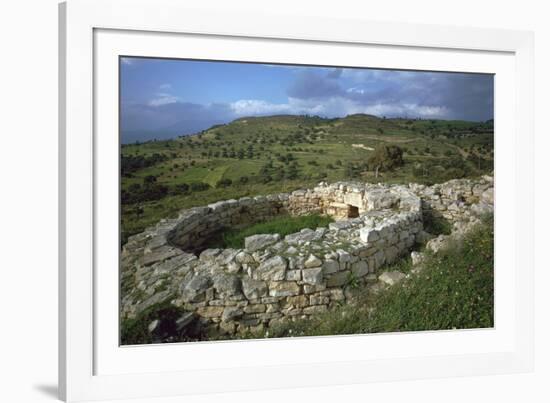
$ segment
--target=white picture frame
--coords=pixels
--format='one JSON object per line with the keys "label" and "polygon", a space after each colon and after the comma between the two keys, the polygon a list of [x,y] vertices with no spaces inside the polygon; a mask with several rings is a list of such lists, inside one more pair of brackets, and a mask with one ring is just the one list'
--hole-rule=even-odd
{"label": "white picture frame", "polygon": [[[296,15],[281,16],[192,10],[179,0],[71,0],[60,5],[60,156],[59,387],[61,398],[68,401],[163,396],[306,386],[330,385],[449,376],[525,372],[533,369],[533,208],[533,97],[533,35],[528,32],[373,22],[358,20],[332,20]],[[112,130],[116,115],[110,115],[117,90],[116,77],[109,73],[118,54],[179,57],[193,53],[194,57],[251,61],[335,64],[319,51],[324,49],[356,66],[496,73],[495,99],[496,266],[495,329],[483,330],[311,338],[214,343],[121,347],[113,343],[115,331],[107,302],[119,298],[111,270],[114,257],[101,245],[111,238],[108,232],[110,213],[100,206],[117,191],[104,186],[104,178],[118,166],[118,145],[103,134]],[[210,53],[222,40],[224,44],[214,56]],[[374,63],[363,59],[369,54],[378,56]],[[177,354],[190,358],[185,367]]]}

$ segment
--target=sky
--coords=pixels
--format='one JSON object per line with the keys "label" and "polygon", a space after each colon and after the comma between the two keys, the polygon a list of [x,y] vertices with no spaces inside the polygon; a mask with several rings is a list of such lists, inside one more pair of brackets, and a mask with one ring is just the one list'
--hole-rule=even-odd
{"label": "sky", "polygon": [[333,118],[359,113],[371,114],[375,116],[483,121],[493,118],[493,75],[483,74],[429,72],[356,68],[326,67],[169,59],[120,57],[120,86],[121,134],[123,143],[169,138],[198,132],[217,124],[227,123],[240,117],[288,114],[311,115]]}

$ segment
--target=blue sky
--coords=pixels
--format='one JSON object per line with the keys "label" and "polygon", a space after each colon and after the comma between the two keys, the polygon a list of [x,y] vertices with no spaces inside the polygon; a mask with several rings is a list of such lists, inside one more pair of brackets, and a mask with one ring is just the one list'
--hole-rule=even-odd
{"label": "blue sky", "polygon": [[334,118],[356,113],[365,113],[379,116],[444,119],[459,119],[479,121],[493,118],[493,75],[449,73],[281,65],[123,57],[121,61],[121,121],[122,141],[126,143],[141,140],[170,138],[203,130],[215,124],[226,123],[240,117],[285,114],[306,114]]}

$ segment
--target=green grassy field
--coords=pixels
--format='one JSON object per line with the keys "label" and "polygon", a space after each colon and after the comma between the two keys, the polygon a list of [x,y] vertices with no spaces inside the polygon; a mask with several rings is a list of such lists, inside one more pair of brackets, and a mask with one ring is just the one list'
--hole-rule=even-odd
{"label": "green grassy field", "polygon": [[219,236],[210,240],[210,242],[207,246],[213,248],[243,248],[245,238],[256,234],[278,234],[283,237],[289,234],[295,233],[305,228],[314,229],[320,227],[325,227],[334,220],[329,217],[315,214],[299,216],[294,217],[288,216],[280,216],[265,222],[257,223],[242,229],[227,229],[219,233]]}
{"label": "green grassy field", "polygon": [[[306,116],[281,116],[242,118],[225,125],[216,126],[197,134],[166,141],[151,141],[139,144],[122,145],[122,243],[131,235],[137,233],[161,219],[173,216],[181,209],[232,198],[289,191],[314,185],[320,181],[356,180],[375,182],[404,183],[412,182],[429,183],[441,182],[453,178],[472,177],[493,171],[493,124],[458,121],[387,119],[366,115],[352,115],[341,119],[328,119]],[[374,169],[368,162],[374,148],[381,145],[396,145],[403,150],[404,165],[392,171],[382,171],[377,178]]]}

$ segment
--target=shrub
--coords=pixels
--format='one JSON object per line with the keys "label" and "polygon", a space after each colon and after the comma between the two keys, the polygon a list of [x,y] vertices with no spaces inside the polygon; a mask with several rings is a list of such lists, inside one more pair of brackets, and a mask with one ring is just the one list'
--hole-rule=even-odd
{"label": "shrub", "polygon": [[219,180],[216,184],[216,188],[223,188],[231,186],[232,182],[232,180],[227,178],[226,178]]}
{"label": "shrub", "polygon": [[376,147],[376,148],[371,156],[368,161],[369,165],[376,168],[377,167],[381,170],[388,171],[392,170],[403,165],[404,163],[403,156],[403,152],[401,148],[397,146],[393,145],[381,145]]}
{"label": "shrub", "polygon": [[206,183],[202,182],[192,182],[190,185],[190,187],[191,191],[196,192],[202,191],[206,190],[210,188],[210,185]]}

